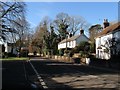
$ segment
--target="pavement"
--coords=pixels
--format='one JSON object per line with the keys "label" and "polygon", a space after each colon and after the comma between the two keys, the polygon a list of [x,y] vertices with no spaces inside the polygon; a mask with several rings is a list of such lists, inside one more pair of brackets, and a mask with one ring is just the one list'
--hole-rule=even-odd
{"label": "pavement", "polygon": [[43,59],[38,58],[34,58],[27,61],[3,61],[2,64],[2,90],[15,89],[35,89],[39,90],[44,89],[50,89],[54,90],[59,89],[71,89],[71,88],[88,90],[89,89],[109,90],[110,89],[120,90],[120,83],[119,78],[120,73],[117,71],[105,69],[86,66],[78,64],[69,63],[59,62],[54,60],[50,60],[46,58],[41,58]]}

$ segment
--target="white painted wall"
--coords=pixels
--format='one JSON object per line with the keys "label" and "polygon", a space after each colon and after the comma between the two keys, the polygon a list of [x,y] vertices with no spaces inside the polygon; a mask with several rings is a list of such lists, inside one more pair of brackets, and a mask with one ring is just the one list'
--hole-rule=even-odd
{"label": "white painted wall", "polygon": [[[110,59],[111,55],[110,54],[110,50],[109,53],[104,52],[104,51],[105,47],[106,47],[110,47],[106,45],[108,44],[105,44],[105,42],[109,39],[116,38],[120,40],[120,31],[112,33],[111,34],[105,35],[101,37],[96,38],[96,55],[97,58],[106,59]],[[101,46],[101,45],[105,45],[106,46],[104,47],[101,48],[103,49],[97,49],[100,45]],[[117,45],[117,50],[120,50],[120,44]]]}
{"label": "white painted wall", "polygon": [[66,47],[66,43],[60,43],[62,44],[58,44],[58,49],[65,48]]}
{"label": "white painted wall", "polygon": [[5,52],[10,53],[12,48],[11,47],[10,45],[9,47],[7,43],[3,44],[5,45]]}
{"label": "white painted wall", "polygon": [[[5,52],[10,53],[12,48],[10,45],[9,47],[7,43],[4,43],[5,48]],[[14,47],[13,50],[13,54],[17,54],[16,47]]]}
{"label": "white painted wall", "polygon": [[[76,45],[76,41],[75,40],[73,41],[67,42],[67,47],[70,48],[74,48]],[[66,48],[66,43],[60,43],[62,44],[58,44],[58,49]]]}
{"label": "white painted wall", "polygon": [[95,39],[96,47],[96,58],[99,58],[99,53],[100,53],[98,49],[97,49],[101,44],[101,39],[99,37]]}
{"label": "white painted wall", "polygon": [[[82,35],[80,35],[80,37],[72,41],[68,42],[67,43],[67,47],[69,48],[73,48],[78,45],[81,41],[88,41],[88,37],[87,39],[86,36]],[[58,44],[58,49],[65,48],[66,48],[66,43],[60,43],[62,44]]]}
{"label": "white painted wall", "polygon": [[[96,38],[96,57],[98,58],[105,59],[109,59],[110,57],[110,53],[111,52],[107,53],[103,50],[106,49],[105,47],[108,47],[110,47],[106,45],[108,44],[105,44],[107,40],[112,38],[113,36],[113,34],[109,34],[101,37]],[[98,49],[98,47],[101,47],[103,49]],[[100,45],[104,45],[102,46]],[[103,46],[104,46],[106,46],[104,47]]]}

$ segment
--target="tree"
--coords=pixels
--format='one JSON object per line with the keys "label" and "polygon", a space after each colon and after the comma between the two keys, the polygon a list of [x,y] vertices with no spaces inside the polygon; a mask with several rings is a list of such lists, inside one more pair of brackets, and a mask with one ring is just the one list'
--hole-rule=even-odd
{"label": "tree", "polygon": [[49,33],[47,36],[44,36],[45,47],[46,49],[50,54],[51,55],[52,54],[56,54],[57,52],[57,46],[58,42],[57,41],[57,35],[56,35],[52,26],[50,26],[51,31]]}
{"label": "tree", "polygon": [[[28,41],[29,37],[28,39],[29,33],[29,28],[30,30],[29,26],[30,26],[28,22],[26,21],[24,16],[20,19],[16,20],[17,23],[18,21],[19,25],[15,24],[14,28],[18,29],[16,31],[16,37],[15,38],[11,37],[14,39],[18,38],[17,39],[17,41],[19,41],[17,46],[19,46],[20,51],[22,46],[26,47],[27,44],[28,46]],[[15,39],[14,41],[16,42]],[[13,35],[12,34],[12,36],[13,36]],[[26,45],[25,46],[25,44],[26,44]]]}
{"label": "tree", "polygon": [[91,52],[95,53],[95,38],[98,34],[99,33],[101,32],[103,28],[102,27],[100,24],[98,24],[91,26],[89,29],[90,39],[91,43],[90,47],[91,45]]}
{"label": "tree", "polygon": [[90,43],[85,41],[81,42],[80,43],[78,46],[78,47],[80,51],[80,53],[82,57],[89,57],[90,47]]}
{"label": "tree", "polygon": [[23,46],[23,40],[25,36],[29,29],[29,25],[27,21],[26,20],[25,16],[26,4],[23,2],[0,2],[1,11],[0,18],[1,22],[0,20],[1,24],[0,22],[1,26],[1,31],[0,40],[7,42],[13,43],[17,43],[15,44],[17,45],[13,44],[12,45],[11,53],[13,53],[13,50],[14,46],[18,47],[19,50],[17,51],[20,51],[22,46]]}
{"label": "tree", "polygon": [[89,28],[90,38],[91,42],[95,42],[95,38],[98,34],[99,33],[101,32],[103,28],[102,27],[100,24],[95,24],[97,25],[94,25]]}
{"label": "tree", "polygon": [[79,45],[72,49],[71,54],[78,53],[80,53],[81,57],[88,57],[90,53],[89,54],[90,50],[90,43],[85,41],[83,41],[79,43]]}
{"label": "tree", "polygon": [[89,25],[85,19],[83,17],[79,16],[71,16],[70,18],[70,22],[69,20],[70,24],[68,28],[69,33],[70,33],[74,36],[78,30],[79,31],[81,28],[85,30],[89,27]]}
{"label": "tree", "polygon": [[1,12],[0,17],[0,21],[1,31],[0,40],[7,40],[9,37],[10,33],[17,33],[17,30],[18,28],[13,27],[16,26],[16,23],[20,28],[21,24],[18,22],[17,21],[17,20],[21,20],[23,17],[25,13],[25,3],[23,2],[0,2]]}
{"label": "tree", "polygon": [[44,43],[44,36],[46,36],[50,33],[48,32],[49,28],[49,24],[50,26],[49,18],[48,17],[44,17],[42,21],[40,23],[36,28],[36,32],[35,33],[33,36],[32,45],[38,48],[39,51],[37,52],[44,53],[45,46]]}
{"label": "tree", "polygon": [[68,34],[70,36],[74,36],[79,29],[80,31],[80,27],[81,28],[86,30],[89,26],[90,25],[86,22],[88,21],[84,21],[86,20],[82,17],[80,16],[71,16],[66,13],[60,13],[56,15],[56,19],[54,21],[54,27],[57,32],[58,30],[59,39],[60,37],[62,41],[63,39],[67,38]]}
{"label": "tree", "polygon": [[60,14],[56,15],[56,19],[54,21],[54,27],[58,32],[59,36],[61,39],[62,40],[66,38],[68,33],[67,29],[68,29],[69,24],[70,25],[69,19],[70,21],[70,18],[68,14],[66,13],[58,13]]}

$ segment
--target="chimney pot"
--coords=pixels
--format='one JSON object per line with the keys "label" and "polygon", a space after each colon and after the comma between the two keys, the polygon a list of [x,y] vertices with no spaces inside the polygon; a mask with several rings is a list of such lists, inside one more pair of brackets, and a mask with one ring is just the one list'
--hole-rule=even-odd
{"label": "chimney pot", "polygon": [[109,25],[108,19],[104,19],[103,26],[104,24],[104,28],[108,27]]}
{"label": "chimney pot", "polygon": [[81,27],[80,32],[80,34],[84,34],[84,31]]}

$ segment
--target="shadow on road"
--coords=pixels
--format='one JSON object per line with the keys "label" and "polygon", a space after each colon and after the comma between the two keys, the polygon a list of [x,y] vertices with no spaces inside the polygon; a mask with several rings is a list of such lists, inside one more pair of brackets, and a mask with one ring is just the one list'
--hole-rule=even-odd
{"label": "shadow on road", "polygon": [[90,74],[98,75],[103,74],[113,74],[111,75],[116,74],[120,74],[120,73],[113,70],[114,71],[110,71],[106,69],[102,69],[90,67],[85,65],[75,64],[60,62],[56,61],[52,61],[48,60],[49,61],[45,60],[41,61],[35,60],[37,61],[31,61],[36,68],[37,68],[38,72],[42,73],[43,74],[52,74],[50,75],[54,74],[52,75],[56,74],[60,75],[58,74],[67,74],[68,75],[73,74],[71,75],[76,74],[80,74],[78,73],[83,72],[87,74],[85,75]]}
{"label": "shadow on road", "polygon": [[[11,61],[13,60],[9,61],[5,60],[3,61],[2,62],[2,90],[6,90],[13,89],[11,90],[17,89],[15,90],[22,89],[28,89],[32,90],[33,88],[31,85],[33,82],[28,79],[28,76],[25,75],[27,75],[27,71],[25,69],[25,61],[21,60],[17,61],[18,60],[14,61],[16,60]],[[32,74],[34,75],[34,73],[32,70],[31,73]]]}
{"label": "shadow on road", "polygon": [[[78,80],[74,80],[74,78],[73,78],[73,82],[72,80],[69,82],[65,81],[68,78],[63,78],[63,81],[59,82],[58,82],[53,78],[59,77],[66,76],[70,77],[78,77],[90,75],[102,75],[107,74],[109,75],[118,74],[118,72],[114,72],[98,69],[82,65],[76,65],[69,63],[60,62],[56,61],[44,60],[32,60],[31,63],[33,64],[37,71],[43,79],[47,86],[51,89],[56,89],[73,88],[69,86],[66,84],[77,81],[78,83]],[[29,63],[30,62],[22,61],[4,61],[6,60],[2,61],[2,82],[3,90],[5,90],[7,86],[7,88],[24,89],[31,89],[35,90],[34,89],[30,84],[34,82],[39,89],[44,89],[40,82],[39,82],[37,77],[33,69]],[[61,83],[64,81],[65,83]],[[80,80],[79,81],[80,83]]]}

